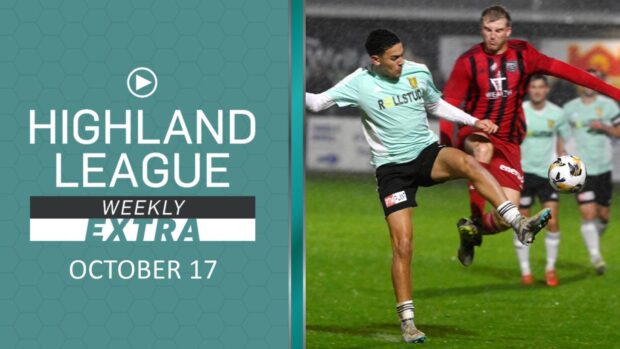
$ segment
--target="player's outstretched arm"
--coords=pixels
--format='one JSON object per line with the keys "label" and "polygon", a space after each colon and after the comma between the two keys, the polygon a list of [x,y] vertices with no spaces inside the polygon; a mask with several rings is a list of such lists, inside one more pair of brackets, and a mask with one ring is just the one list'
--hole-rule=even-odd
{"label": "player's outstretched arm", "polygon": [[306,92],[305,95],[305,108],[313,112],[319,112],[328,108],[336,104],[325,92],[319,94],[315,94]]}
{"label": "player's outstretched arm", "polygon": [[584,70],[580,69],[562,61],[543,55],[544,59],[539,60],[539,66],[542,72],[571,82],[581,86],[587,87],[612,98],[620,102],[620,89],[616,88]]}
{"label": "player's outstretched arm", "polygon": [[429,113],[451,122],[454,122],[472,126],[484,132],[491,134],[497,132],[498,126],[489,120],[480,120],[468,114],[444,100],[440,98],[437,103],[427,104],[426,107]]}

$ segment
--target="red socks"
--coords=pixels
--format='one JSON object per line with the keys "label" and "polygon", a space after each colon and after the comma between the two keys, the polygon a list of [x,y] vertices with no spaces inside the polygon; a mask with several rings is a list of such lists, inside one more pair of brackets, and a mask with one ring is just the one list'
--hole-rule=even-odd
{"label": "red socks", "polygon": [[484,212],[485,204],[485,200],[475,188],[471,182],[468,182],[470,205],[471,216],[474,220],[482,218]]}
{"label": "red socks", "polygon": [[489,213],[484,214],[482,218],[482,223],[483,233],[486,234],[495,234],[504,231],[496,224],[494,214],[491,212],[487,212]]}

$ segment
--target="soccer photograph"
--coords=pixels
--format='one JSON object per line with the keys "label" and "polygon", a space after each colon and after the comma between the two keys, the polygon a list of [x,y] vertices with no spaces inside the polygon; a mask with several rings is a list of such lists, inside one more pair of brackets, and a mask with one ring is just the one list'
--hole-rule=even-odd
{"label": "soccer photograph", "polygon": [[306,348],[398,348],[416,345],[438,348],[611,348],[619,344],[620,272],[618,209],[613,203],[620,192],[620,108],[620,5],[613,1],[581,2],[559,0],[541,1],[400,1],[306,0],[305,5],[305,117],[305,333]]}

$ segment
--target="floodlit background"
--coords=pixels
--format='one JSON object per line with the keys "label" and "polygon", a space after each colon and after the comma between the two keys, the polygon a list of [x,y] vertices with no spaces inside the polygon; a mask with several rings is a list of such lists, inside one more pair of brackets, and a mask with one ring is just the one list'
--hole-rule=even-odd
{"label": "floodlit background", "polygon": [[[481,11],[495,1],[463,1],[435,0],[407,1],[307,0],[306,5],[306,90],[315,93],[322,92],[359,67],[367,64],[368,58],[363,46],[368,32],[376,28],[388,28],[397,33],[405,45],[407,58],[427,65],[432,72],[437,87],[442,90],[457,57],[475,44],[481,41],[478,22]],[[513,38],[527,39],[541,52],[582,68],[596,68],[606,73],[608,82],[620,87],[620,2],[608,0],[599,1],[532,0],[528,1],[505,1],[501,3],[510,11],[513,21]],[[332,108],[321,113],[319,118],[309,114],[307,121],[307,168],[311,171],[373,172],[369,162],[369,151],[362,133],[357,111],[353,108]],[[577,95],[573,84],[552,78],[552,88],[549,99],[560,106]],[[620,181],[620,156],[616,156],[614,181]],[[430,119],[433,130],[438,130],[436,120]],[[620,155],[620,144],[616,141],[615,154]],[[350,116],[355,118],[343,118],[339,116]]]}

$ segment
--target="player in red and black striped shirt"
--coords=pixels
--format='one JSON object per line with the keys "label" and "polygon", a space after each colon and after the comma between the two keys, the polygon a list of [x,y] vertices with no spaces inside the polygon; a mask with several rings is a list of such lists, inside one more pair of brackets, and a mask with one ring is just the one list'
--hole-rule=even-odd
{"label": "player in red and black striped shirt", "polygon": [[[444,99],[479,119],[489,119],[499,126],[499,131],[492,135],[482,133],[466,126],[454,131],[452,123],[440,122],[440,134],[442,143],[460,147],[472,155],[495,176],[510,200],[518,206],[523,180],[523,173],[521,167],[520,145],[526,133],[526,127],[522,104],[529,78],[532,74],[543,74],[555,76],[595,90],[620,101],[620,91],[583,70],[542,54],[526,41],[508,39],[511,34],[511,21],[509,13],[501,6],[495,5],[484,10],[480,19],[483,42],[474,46],[458,58],[444,90]],[[481,234],[493,234],[509,228],[494,211],[484,214],[484,200],[470,185],[470,200],[472,219],[463,218],[457,224],[461,238],[461,245],[458,252],[459,259],[465,265],[469,265],[473,260],[474,245],[481,244]]]}

